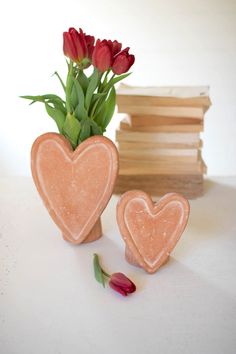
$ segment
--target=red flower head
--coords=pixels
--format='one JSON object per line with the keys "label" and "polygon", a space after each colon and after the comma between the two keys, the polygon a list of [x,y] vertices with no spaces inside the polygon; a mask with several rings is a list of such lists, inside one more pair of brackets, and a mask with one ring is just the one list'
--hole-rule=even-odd
{"label": "red flower head", "polygon": [[111,49],[113,58],[114,58],[115,55],[121,51],[122,44],[120,43],[116,40],[113,41],[109,40],[107,42]]}
{"label": "red flower head", "polygon": [[103,73],[104,72],[110,68],[112,64],[112,51],[111,46],[108,42],[107,40],[102,40],[98,39],[95,46],[92,57],[92,61],[93,65]]}
{"label": "red flower head", "polygon": [[124,73],[128,71],[133,64],[135,60],[135,59],[134,55],[129,54],[129,47],[127,47],[115,56],[112,67],[112,70],[114,74],[119,75]]}
{"label": "red flower head", "polygon": [[85,39],[87,47],[87,55],[90,60],[92,60],[92,56],[94,49],[94,44],[95,40],[94,36],[86,35],[85,34]]}
{"label": "red flower head", "polygon": [[115,273],[111,275],[109,282],[110,287],[124,296],[126,296],[131,293],[135,292],[136,288],[135,284],[122,273]]}
{"label": "red flower head", "polygon": [[74,28],[69,28],[69,31],[63,33],[63,48],[64,54],[72,60],[76,62],[80,63],[85,59],[91,59],[92,52],[94,48],[94,38],[93,36],[85,35],[81,28],[79,32]]}

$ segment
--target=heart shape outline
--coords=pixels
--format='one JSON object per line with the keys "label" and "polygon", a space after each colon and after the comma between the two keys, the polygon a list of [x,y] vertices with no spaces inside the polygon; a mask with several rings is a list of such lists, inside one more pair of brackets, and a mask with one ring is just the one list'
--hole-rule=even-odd
{"label": "heart shape outline", "polygon": [[[37,189],[50,215],[55,223],[61,230],[65,239],[75,244],[79,244],[86,240],[89,233],[97,223],[103,211],[107,205],[112,195],[119,168],[118,163],[119,160],[117,148],[111,140],[103,136],[93,136],[87,139],[78,146],[74,151],[66,138],[58,133],[45,133],[37,138],[32,145],[31,154],[31,166],[32,176]],[[60,220],[57,207],[51,202],[43,185],[42,172],[40,169],[40,153],[42,155],[47,149],[47,144],[53,144],[55,149],[62,152],[62,156],[64,153],[64,158],[72,167],[73,172],[73,164],[76,164],[82,155],[86,153],[88,158],[97,146],[102,147],[106,150],[108,159],[110,157],[109,173],[109,177],[101,198],[99,202],[95,207],[92,213],[89,217],[86,223],[77,235],[73,234],[69,225],[66,224],[64,220]]]}
{"label": "heart shape outline", "polygon": [[[130,256],[133,264],[137,264],[149,273],[153,273],[157,271],[160,266],[166,262],[171,252],[175,247],[181,236],[187,224],[190,210],[189,202],[181,195],[177,193],[169,193],[163,196],[157,203],[153,202],[150,196],[145,192],[138,190],[131,190],[122,195],[117,205],[117,223],[122,237],[126,245],[126,255]],[[132,206],[130,202],[137,200],[145,205],[147,214],[158,223],[158,216],[165,211],[165,208],[172,207],[174,206],[179,208],[180,212],[180,217],[173,232],[163,248],[164,249],[156,250],[156,259],[153,263],[147,260],[147,256],[144,248],[140,246],[140,241],[142,246],[142,239],[140,240],[137,235],[133,235],[129,224],[127,212]],[[154,237],[163,237],[163,235],[157,236]]]}

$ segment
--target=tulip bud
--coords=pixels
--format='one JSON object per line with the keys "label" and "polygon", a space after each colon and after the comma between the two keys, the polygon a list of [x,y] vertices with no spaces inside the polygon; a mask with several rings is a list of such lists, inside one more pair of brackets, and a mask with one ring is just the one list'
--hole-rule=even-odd
{"label": "tulip bud", "polygon": [[113,274],[112,274],[109,281],[109,285],[110,287],[124,296],[126,296],[131,293],[135,292],[136,288],[135,284],[128,278],[122,273],[115,273]]}
{"label": "tulip bud", "polygon": [[92,57],[92,62],[94,66],[102,72],[102,73],[106,71],[111,67],[112,63],[112,51],[109,45],[107,40],[100,41],[102,40],[98,39],[95,46]]}
{"label": "tulip bud", "polygon": [[94,36],[86,35],[85,34],[85,39],[87,46],[87,55],[90,60],[92,60],[92,56],[94,48],[94,43],[95,39]]}
{"label": "tulip bud", "polygon": [[113,42],[110,40],[107,41],[107,42],[111,49],[113,57],[118,53],[121,51],[122,44],[120,43],[116,40],[113,41]]}
{"label": "tulip bud", "polygon": [[126,48],[115,56],[112,67],[112,70],[114,74],[119,75],[124,73],[128,71],[133,64],[135,60],[135,59],[134,55],[129,54],[129,48]]}
{"label": "tulip bud", "polygon": [[[81,64],[81,62],[84,68],[89,66],[91,62],[92,53],[94,48],[94,37],[92,36],[86,35],[82,30],[81,28],[79,32],[74,28],[69,28],[69,31],[63,33],[63,48],[64,54],[72,60],[76,62]],[[83,65],[84,64],[82,62],[87,63]]]}

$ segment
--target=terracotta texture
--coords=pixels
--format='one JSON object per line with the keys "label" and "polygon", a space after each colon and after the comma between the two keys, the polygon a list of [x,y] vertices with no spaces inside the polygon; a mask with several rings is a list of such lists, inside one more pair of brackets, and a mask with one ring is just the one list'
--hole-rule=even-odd
{"label": "terracotta texture", "polygon": [[102,232],[101,225],[100,216],[107,204],[112,194],[118,171],[118,153],[114,144],[108,139],[102,136],[94,136],[89,138],[82,143],[73,151],[70,144],[62,135],[55,133],[46,133],[37,138],[32,146],[31,157],[31,168],[34,181],[40,195],[52,218],[61,230],[65,239],[75,244],[79,244],[83,242],[90,242],[100,237]]}
{"label": "terracotta texture", "polygon": [[188,219],[190,207],[188,202],[182,195],[175,193],[170,193],[165,195],[158,203],[154,203],[148,195],[142,191],[136,190],[129,191],[122,195],[117,206],[117,222],[122,236],[126,244],[126,259],[132,264],[140,266],[149,273],[153,273],[157,271],[159,267],[167,261],[169,256],[182,234],[186,226]]}

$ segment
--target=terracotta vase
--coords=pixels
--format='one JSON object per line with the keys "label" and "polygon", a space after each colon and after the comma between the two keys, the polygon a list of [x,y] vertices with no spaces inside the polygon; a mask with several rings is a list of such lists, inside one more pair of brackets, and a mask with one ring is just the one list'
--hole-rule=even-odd
{"label": "terracotta vase", "polygon": [[62,232],[64,239],[74,244],[77,244],[94,241],[101,237],[102,233],[101,221],[100,217],[108,202],[112,195],[114,186],[118,172],[118,153],[116,147],[108,138],[101,136],[94,136],[89,138],[83,142],[73,151],[71,145],[62,135],[55,133],[47,133],[38,137],[33,144],[31,154],[31,168],[34,181],[38,191],[50,215]]}
{"label": "terracotta vase", "polygon": [[154,203],[149,195],[139,190],[127,191],[122,195],[117,206],[117,222],[122,236],[126,245],[125,256],[127,261],[133,265],[141,267],[148,273],[154,273],[163,265],[168,261],[170,254],[179,240],[187,224],[190,209],[188,201],[182,196],[176,193],[169,193],[162,197],[158,203]]}

